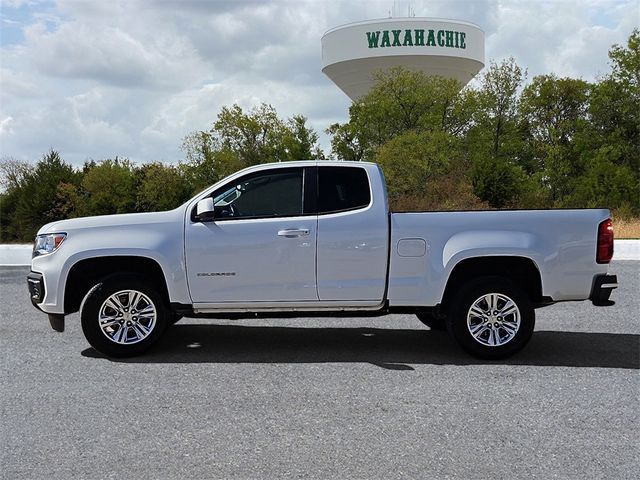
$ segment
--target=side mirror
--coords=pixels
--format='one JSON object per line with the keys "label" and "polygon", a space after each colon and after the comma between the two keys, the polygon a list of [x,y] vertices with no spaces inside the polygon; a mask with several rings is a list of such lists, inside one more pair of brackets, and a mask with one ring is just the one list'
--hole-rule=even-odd
{"label": "side mirror", "polygon": [[198,201],[196,209],[196,215],[198,220],[202,222],[211,221],[215,218],[215,209],[213,201],[213,198],[209,197]]}

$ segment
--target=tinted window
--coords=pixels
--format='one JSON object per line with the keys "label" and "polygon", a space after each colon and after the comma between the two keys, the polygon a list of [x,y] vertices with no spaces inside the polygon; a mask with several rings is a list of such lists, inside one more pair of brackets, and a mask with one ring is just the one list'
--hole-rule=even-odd
{"label": "tinted window", "polygon": [[224,187],[213,194],[218,218],[241,218],[294,216],[302,214],[303,169],[299,168],[290,168],[252,174]]}
{"label": "tinted window", "polygon": [[364,168],[348,167],[320,167],[318,175],[319,199],[318,209],[320,214],[325,213],[336,212],[360,208],[368,206],[370,202],[370,193],[368,177]]}

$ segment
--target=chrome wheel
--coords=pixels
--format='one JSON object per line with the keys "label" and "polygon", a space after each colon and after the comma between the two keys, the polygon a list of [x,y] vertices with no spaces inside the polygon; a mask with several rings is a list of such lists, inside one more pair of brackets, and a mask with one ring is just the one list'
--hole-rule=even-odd
{"label": "chrome wheel", "polygon": [[476,299],[467,313],[467,328],[472,337],[479,343],[483,345],[493,347],[505,345],[511,341],[516,335],[520,327],[521,321],[521,313],[516,303],[506,295],[498,293],[488,293]]}
{"label": "chrome wheel", "polygon": [[108,339],[117,344],[128,345],[137,343],[148,337],[156,326],[157,314],[155,305],[147,295],[137,290],[121,290],[108,297],[102,304],[99,310],[98,320],[101,331]]}

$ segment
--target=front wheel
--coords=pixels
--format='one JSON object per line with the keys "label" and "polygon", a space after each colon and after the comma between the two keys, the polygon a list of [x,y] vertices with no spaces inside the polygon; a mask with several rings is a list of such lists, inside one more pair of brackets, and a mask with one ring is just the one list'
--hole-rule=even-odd
{"label": "front wheel", "polygon": [[463,286],[453,299],[449,313],[447,327],[450,333],[463,349],[477,357],[492,359],[504,358],[514,354],[523,348],[531,338],[535,324],[535,312],[527,295],[520,289],[501,277],[484,277],[472,281]]}
{"label": "front wheel", "polygon": [[126,275],[118,275],[105,278],[90,291],[85,300],[81,313],[81,322],[84,335],[93,348],[108,356],[115,357],[124,357],[140,354],[158,340],[166,327],[169,317],[169,312],[164,299],[150,283],[141,277]]}

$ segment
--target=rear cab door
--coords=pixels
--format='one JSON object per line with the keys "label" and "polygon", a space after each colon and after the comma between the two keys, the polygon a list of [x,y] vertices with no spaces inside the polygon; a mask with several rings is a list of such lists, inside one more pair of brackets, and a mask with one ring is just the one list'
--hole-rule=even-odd
{"label": "rear cab door", "polygon": [[318,162],[317,282],[318,297],[320,301],[336,301],[343,303],[366,301],[383,303],[386,294],[389,254],[389,220],[385,186],[381,170],[376,164],[352,162]]}

